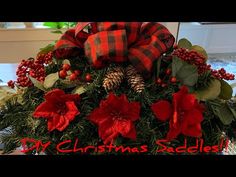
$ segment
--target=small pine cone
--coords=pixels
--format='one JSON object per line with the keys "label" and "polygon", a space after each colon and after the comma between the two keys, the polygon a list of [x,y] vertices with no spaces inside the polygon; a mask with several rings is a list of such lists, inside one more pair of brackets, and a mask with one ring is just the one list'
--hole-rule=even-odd
{"label": "small pine cone", "polygon": [[124,69],[121,67],[116,67],[114,68],[105,75],[105,79],[103,81],[103,86],[107,92],[108,91],[113,90],[119,87],[121,83],[124,78],[125,74]]}
{"label": "small pine cone", "polygon": [[140,93],[144,90],[145,86],[143,78],[136,70],[132,65],[129,65],[126,69],[126,75],[128,82],[131,87],[135,92]]}

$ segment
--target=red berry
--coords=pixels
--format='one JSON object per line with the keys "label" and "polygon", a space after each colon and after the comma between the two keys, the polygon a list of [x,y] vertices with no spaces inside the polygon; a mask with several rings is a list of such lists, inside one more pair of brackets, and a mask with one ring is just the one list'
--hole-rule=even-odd
{"label": "red berry", "polygon": [[74,73],[72,73],[69,78],[72,82],[73,81],[77,79],[77,75]]}
{"label": "red berry", "polygon": [[66,71],[70,70],[70,65],[68,64],[63,64],[63,65],[62,69]]}
{"label": "red berry", "polygon": [[85,79],[87,82],[91,81],[91,74],[86,74]]}
{"label": "red berry", "polygon": [[178,45],[175,43],[174,42],[173,48],[176,49],[178,48]]}
{"label": "red berry", "polygon": [[79,70],[75,70],[74,72],[77,76],[81,74],[81,71]]}
{"label": "red berry", "polygon": [[166,83],[162,83],[161,86],[161,87],[165,88],[163,87],[167,87],[167,84]]}
{"label": "red berry", "polygon": [[168,68],[166,71],[166,74],[169,75],[171,74],[171,69]]}
{"label": "red berry", "polygon": [[161,84],[162,82],[162,81],[159,77],[156,81],[157,84]]}
{"label": "red berry", "polygon": [[172,77],[170,81],[172,82],[170,83],[176,83],[177,81],[176,77]]}
{"label": "red berry", "polygon": [[59,77],[64,79],[65,77],[66,79],[67,73],[65,70],[61,70],[59,73]]}

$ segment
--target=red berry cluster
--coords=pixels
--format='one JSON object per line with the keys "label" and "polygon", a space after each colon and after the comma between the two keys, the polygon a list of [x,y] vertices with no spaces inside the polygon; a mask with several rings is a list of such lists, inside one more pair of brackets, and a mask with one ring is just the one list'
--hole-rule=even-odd
{"label": "red berry cluster", "polygon": [[[165,77],[163,79],[159,78],[157,78],[156,83],[160,86],[164,88],[168,86],[168,81],[169,83],[170,84],[176,84],[178,82],[176,78],[177,77],[170,77],[170,76],[172,72],[170,68],[166,69],[165,73]],[[167,81],[165,81],[166,79]]]}
{"label": "red berry cluster", "polygon": [[216,78],[218,79],[233,80],[235,79],[235,75],[234,74],[226,73],[225,69],[223,68],[222,68],[218,70],[211,70],[211,74]]}
{"label": "red berry cluster", "polygon": [[[71,68],[72,67],[68,64],[63,64],[62,68],[59,72],[59,77],[63,79],[64,79],[68,76],[67,71],[69,71]],[[74,70],[69,76],[70,81],[75,81],[76,79],[80,80],[80,78],[78,77],[81,73],[81,71],[79,70]],[[87,75],[86,73],[85,80],[86,81],[88,82],[91,81],[91,76],[89,73]]]}
{"label": "red berry cluster", "polygon": [[198,73],[201,74],[210,69],[211,66],[206,64],[206,58],[202,55],[195,51],[189,51],[188,49],[184,48],[179,48],[173,52],[173,55],[176,56],[186,62],[192,65],[193,65],[197,66],[198,70]]}
{"label": "red berry cluster", "polygon": [[17,84],[18,86],[25,87],[29,87],[33,85],[33,84],[29,78],[29,76],[30,76],[38,80],[39,81],[44,81],[46,75],[45,70],[45,64],[49,64],[52,60],[52,52],[50,52],[46,54],[41,54],[37,56],[36,61],[34,58],[30,58],[27,60],[22,60],[20,64],[18,66],[16,73],[17,77],[17,81],[16,82],[10,81],[8,82],[8,86],[12,88],[14,88],[14,85]]}
{"label": "red berry cluster", "polygon": [[36,59],[37,62],[39,63],[48,64],[52,62],[53,54],[53,52],[51,51],[45,54],[38,54],[37,58]]}
{"label": "red berry cluster", "polygon": [[9,80],[11,81],[7,81],[9,82],[7,83],[9,87],[14,88],[15,83],[13,82],[15,81]]}
{"label": "red berry cluster", "polygon": [[211,65],[208,65],[206,62],[206,58],[202,55],[195,51],[190,51],[187,49],[183,48],[179,48],[173,52],[173,55],[176,56],[186,62],[192,65],[193,65],[197,66],[198,70],[198,73],[201,74],[207,71],[211,71],[211,74],[215,77],[219,79],[232,80],[234,80],[234,75],[229,73],[225,73],[227,72],[222,68],[221,69],[217,71],[218,70],[213,70],[211,67]]}

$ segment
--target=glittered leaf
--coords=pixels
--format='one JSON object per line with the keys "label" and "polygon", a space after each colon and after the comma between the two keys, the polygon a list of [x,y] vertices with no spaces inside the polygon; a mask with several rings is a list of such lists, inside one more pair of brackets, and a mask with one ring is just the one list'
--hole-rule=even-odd
{"label": "glittered leaf", "polygon": [[45,78],[44,84],[44,87],[47,89],[52,87],[59,78],[58,72],[50,74]]}
{"label": "glittered leaf", "polygon": [[29,77],[31,81],[34,85],[36,87],[41,90],[46,91],[45,87],[44,89],[43,83],[42,83],[34,78],[30,76]]}

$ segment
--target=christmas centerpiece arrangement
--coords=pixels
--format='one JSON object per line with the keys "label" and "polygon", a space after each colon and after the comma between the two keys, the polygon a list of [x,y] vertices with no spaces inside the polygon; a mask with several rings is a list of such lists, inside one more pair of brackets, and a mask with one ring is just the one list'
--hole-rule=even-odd
{"label": "christmas centerpiece arrangement", "polygon": [[43,152],[47,154],[165,154],[180,154],[219,153],[227,146],[227,140],[235,136],[236,105],[232,98],[232,88],[226,80],[234,80],[234,75],[226,72],[223,67],[219,70],[214,70],[207,63],[207,52],[201,47],[190,42],[186,38],[176,41],[168,29],[159,23],[123,22],[82,22],[67,30],[55,44],[51,44],[41,49],[35,58],[29,58],[21,61],[16,72],[18,79],[7,83],[9,87],[2,91],[2,95],[0,113],[0,129],[5,131],[1,136],[1,140],[4,144],[4,152],[9,152],[21,146],[24,153],[29,154]]}

